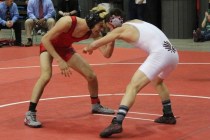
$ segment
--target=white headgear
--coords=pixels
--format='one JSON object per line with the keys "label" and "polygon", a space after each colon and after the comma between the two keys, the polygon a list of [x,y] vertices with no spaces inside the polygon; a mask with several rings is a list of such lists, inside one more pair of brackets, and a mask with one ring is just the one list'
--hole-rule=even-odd
{"label": "white headgear", "polygon": [[118,16],[112,15],[109,20],[109,24],[110,22],[115,28],[118,27],[122,26],[123,22],[123,18],[120,16]]}

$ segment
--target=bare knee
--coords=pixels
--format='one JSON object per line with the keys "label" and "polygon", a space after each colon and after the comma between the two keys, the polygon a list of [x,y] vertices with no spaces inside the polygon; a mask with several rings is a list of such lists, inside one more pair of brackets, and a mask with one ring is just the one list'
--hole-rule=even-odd
{"label": "bare knee", "polygon": [[137,94],[140,89],[140,85],[136,84],[132,82],[131,82],[127,85],[126,89],[127,91],[130,90],[135,91],[133,92]]}
{"label": "bare knee", "polygon": [[135,81],[132,80],[128,85],[126,89],[127,90],[131,90],[136,93],[136,94],[150,82],[149,80],[140,82],[138,81],[139,82]]}
{"label": "bare knee", "polygon": [[164,85],[163,80],[163,79],[158,78],[152,81],[152,82],[155,87],[162,86]]}
{"label": "bare knee", "polygon": [[86,77],[87,81],[90,82],[98,80],[97,79],[97,77],[95,73],[93,72],[91,73],[89,73]]}
{"label": "bare knee", "polygon": [[48,83],[50,80],[52,76],[52,74],[50,73],[43,73],[45,74],[41,74],[40,79],[43,83]]}

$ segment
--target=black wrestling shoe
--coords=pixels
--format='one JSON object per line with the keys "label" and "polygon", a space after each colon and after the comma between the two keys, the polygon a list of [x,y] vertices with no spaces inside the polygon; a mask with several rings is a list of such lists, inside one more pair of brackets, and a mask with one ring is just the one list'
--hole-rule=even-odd
{"label": "black wrestling shoe", "polygon": [[166,116],[164,115],[154,120],[154,122],[158,123],[169,124],[176,124],[176,118],[173,116]]}
{"label": "black wrestling shoe", "polygon": [[122,124],[118,122],[117,123],[116,117],[114,117],[110,125],[106,128],[100,133],[100,137],[105,138],[106,138],[112,135],[113,134],[121,133],[123,131]]}

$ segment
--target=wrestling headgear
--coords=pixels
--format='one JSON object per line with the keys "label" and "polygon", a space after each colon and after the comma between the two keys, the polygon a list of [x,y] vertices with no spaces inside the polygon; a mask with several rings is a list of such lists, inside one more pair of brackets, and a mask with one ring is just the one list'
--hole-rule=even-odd
{"label": "wrestling headgear", "polygon": [[109,22],[112,26],[113,24],[114,28],[122,26],[123,22],[123,18],[120,16],[118,16],[112,15],[109,19],[108,23]]}
{"label": "wrestling headgear", "polygon": [[104,16],[103,19],[101,16],[100,18],[100,13],[107,12],[104,10],[98,10],[100,11],[92,10],[94,11],[90,11],[90,12],[85,18],[87,24],[90,29],[92,29],[95,25],[103,20],[104,20]]}
{"label": "wrestling headgear", "polygon": [[106,17],[105,22],[107,22],[111,24],[114,28],[122,26],[122,25],[124,21],[124,16],[123,12],[119,9],[118,8],[114,8],[112,9],[111,9],[109,13]]}

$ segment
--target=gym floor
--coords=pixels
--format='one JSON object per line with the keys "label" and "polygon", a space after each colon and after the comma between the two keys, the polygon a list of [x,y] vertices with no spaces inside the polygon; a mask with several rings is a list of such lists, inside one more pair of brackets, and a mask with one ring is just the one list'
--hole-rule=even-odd
{"label": "gym floor", "polygon": [[[39,50],[38,44],[30,47],[3,46],[0,50],[0,140],[45,140],[49,138],[51,140],[81,140],[85,139],[90,140],[100,140],[99,133],[110,124],[113,116],[101,115],[93,115],[90,111],[91,105],[86,82],[83,77],[74,71],[70,78],[66,78],[61,75],[57,63],[53,62],[53,76],[46,88],[38,106],[37,118],[43,123],[43,127],[36,129],[30,128],[24,125],[23,120],[28,107],[32,89],[40,74],[39,61]],[[172,43],[178,50],[180,57],[180,61],[177,68],[168,78],[165,82],[170,91],[173,111],[177,118],[177,125],[169,125],[157,124],[152,121],[163,113],[160,99],[151,84],[144,88],[138,95],[135,103],[129,112],[123,124],[123,133],[111,136],[109,139],[131,140],[190,140],[205,140],[210,138],[210,121],[209,117],[210,113],[210,73],[210,42],[194,43],[192,39],[170,39]],[[133,47],[122,41],[117,41],[115,50],[112,58],[107,59],[102,56],[99,51],[95,51],[91,56],[82,53],[82,48],[93,40],[88,39],[73,45],[77,52],[83,56],[91,65],[98,77],[99,85],[99,96],[103,105],[117,110],[121,99],[124,93],[126,86],[134,72],[145,59],[147,55],[139,49]],[[6,38],[10,37],[9,31],[0,31],[0,38]],[[37,36],[35,44],[39,43],[41,36]],[[25,40],[23,35],[23,42]]]}

